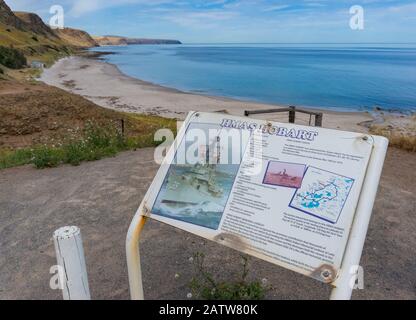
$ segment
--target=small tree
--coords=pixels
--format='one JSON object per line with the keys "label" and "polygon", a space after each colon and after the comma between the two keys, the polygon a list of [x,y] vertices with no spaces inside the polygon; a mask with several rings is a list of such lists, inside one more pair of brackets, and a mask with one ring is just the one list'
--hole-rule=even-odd
{"label": "small tree", "polygon": [[11,47],[12,48],[3,47],[5,46],[0,46],[0,64],[7,67],[11,69],[19,69],[24,67],[27,63],[26,57],[24,56],[22,52]]}

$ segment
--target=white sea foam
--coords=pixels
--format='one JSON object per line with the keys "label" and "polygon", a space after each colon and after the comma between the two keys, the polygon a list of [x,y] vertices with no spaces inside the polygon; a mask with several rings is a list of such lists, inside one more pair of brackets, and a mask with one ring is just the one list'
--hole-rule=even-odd
{"label": "white sea foam", "polygon": [[220,213],[224,211],[224,207],[216,203],[207,201],[195,205],[189,204],[191,205],[173,205],[161,204],[160,208],[163,214],[179,217],[194,217],[202,214],[213,213]]}

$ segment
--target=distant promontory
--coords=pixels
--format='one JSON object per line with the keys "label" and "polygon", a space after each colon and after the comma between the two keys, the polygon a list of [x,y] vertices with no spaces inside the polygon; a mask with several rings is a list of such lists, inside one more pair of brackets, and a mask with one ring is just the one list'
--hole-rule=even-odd
{"label": "distant promontory", "polygon": [[101,46],[124,45],[135,45],[140,44],[138,45],[155,44],[182,44],[179,40],[159,39],[137,38],[132,38],[120,36],[114,36],[108,35],[106,36],[95,36],[93,37],[97,44]]}

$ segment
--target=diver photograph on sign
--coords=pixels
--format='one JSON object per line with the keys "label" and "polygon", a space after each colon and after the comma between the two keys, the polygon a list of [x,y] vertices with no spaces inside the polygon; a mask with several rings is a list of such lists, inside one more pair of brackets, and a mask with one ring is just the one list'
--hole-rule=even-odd
{"label": "diver photograph on sign", "polygon": [[[188,163],[189,159],[185,159],[185,163],[179,160],[179,151],[170,167],[152,210],[153,214],[159,215],[215,230],[218,228],[236,176],[239,168],[239,164],[223,164],[220,157],[228,157],[232,152],[232,144],[228,144],[228,150],[222,150],[221,132],[227,130],[218,125],[206,124],[191,124],[188,128],[187,133],[178,148],[182,154],[188,154],[189,148],[195,144],[194,140],[189,138],[189,133],[196,129],[204,132],[207,142],[198,145],[195,152],[197,157],[192,164]],[[196,144],[200,143],[197,138]]]}

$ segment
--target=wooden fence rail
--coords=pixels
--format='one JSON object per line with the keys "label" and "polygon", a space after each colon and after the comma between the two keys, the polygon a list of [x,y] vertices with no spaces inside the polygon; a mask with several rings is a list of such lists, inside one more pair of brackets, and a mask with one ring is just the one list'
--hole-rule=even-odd
{"label": "wooden fence rail", "polygon": [[315,119],[315,126],[318,127],[322,127],[323,121],[323,113],[298,108],[294,106],[292,106],[288,108],[279,108],[260,110],[246,110],[245,112],[245,116],[255,115],[257,114],[280,113],[284,113],[288,112],[289,114],[289,123],[295,123],[296,121],[296,113],[302,113],[310,115],[310,125],[312,125],[312,118],[314,115]]}

